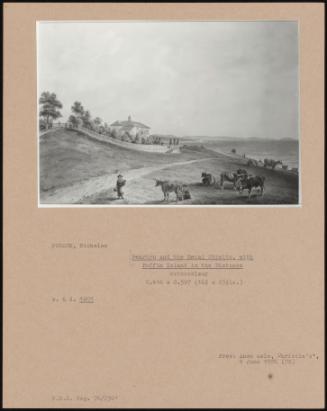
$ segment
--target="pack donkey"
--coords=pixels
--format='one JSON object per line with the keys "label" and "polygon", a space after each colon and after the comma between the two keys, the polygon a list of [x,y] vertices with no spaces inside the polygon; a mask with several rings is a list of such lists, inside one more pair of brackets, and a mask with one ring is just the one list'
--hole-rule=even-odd
{"label": "pack donkey", "polygon": [[202,184],[208,186],[212,185],[216,185],[217,184],[217,180],[216,179],[211,173],[204,172],[203,171],[201,175],[202,183]]}
{"label": "pack donkey", "polygon": [[261,195],[262,197],[264,193],[265,176],[245,176],[240,178],[237,181],[236,186],[240,194],[242,193],[244,189],[248,189],[248,198],[252,197],[251,196],[251,193],[253,189],[260,189]]}
{"label": "pack donkey", "polygon": [[233,189],[236,190],[236,185],[239,179],[243,178],[248,176],[247,170],[243,169],[239,169],[235,172],[222,172],[220,175],[220,185],[221,189],[224,189],[224,184],[227,180],[227,182],[233,183]]}
{"label": "pack donkey", "polygon": [[175,193],[176,197],[176,203],[180,200],[190,199],[191,197],[190,192],[187,185],[186,184],[169,182],[168,180],[163,180],[155,179],[155,187],[160,186],[164,195],[164,201],[168,202],[169,200],[169,194],[171,193]]}

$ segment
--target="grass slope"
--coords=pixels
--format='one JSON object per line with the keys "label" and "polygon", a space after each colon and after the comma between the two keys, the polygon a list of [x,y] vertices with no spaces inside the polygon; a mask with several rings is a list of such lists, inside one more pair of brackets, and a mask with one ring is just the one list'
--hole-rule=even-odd
{"label": "grass slope", "polygon": [[[273,204],[298,204],[298,176],[262,168],[256,168],[245,166],[239,158],[228,157],[222,154],[203,148],[183,148],[181,153],[174,155],[133,151],[93,140],[79,132],[63,130],[56,130],[40,138],[40,196],[63,187],[69,187],[98,176],[117,174],[146,167],[158,167],[167,165],[167,167],[128,181],[124,189],[125,193],[125,200],[117,200],[112,186],[79,199],[78,204],[151,204],[164,205],[162,190],[154,185],[154,179],[157,178],[183,182],[189,185],[192,198],[178,204],[224,204],[228,205]],[[201,184],[201,171],[211,172],[217,179],[222,171],[233,171],[240,167],[247,169],[249,173],[266,176],[265,193],[263,197],[254,194],[249,200],[245,191],[243,195],[237,194],[227,182],[225,191],[214,187],[206,187]],[[191,160],[201,160],[189,164],[177,165],[171,164]],[[175,204],[175,196],[171,195],[170,203]]]}
{"label": "grass slope", "polygon": [[[205,150],[199,152],[187,150],[182,153],[173,155],[157,153],[140,152],[122,148],[114,145],[97,141],[90,138],[79,132],[62,129],[58,129],[40,137],[40,193],[61,187],[66,187],[75,183],[106,174],[112,174],[123,173],[128,170],[140,168],[146,166],[155,166],[168,163],[197,159],[203,157],[208,157],[208,152]],[[210,156],[215,155],[210,152]]]}

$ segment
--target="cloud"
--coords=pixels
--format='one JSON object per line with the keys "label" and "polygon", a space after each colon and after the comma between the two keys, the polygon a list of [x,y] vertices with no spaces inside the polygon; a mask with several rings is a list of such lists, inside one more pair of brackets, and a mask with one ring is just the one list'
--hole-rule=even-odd
{"label": "cloud", "polygon": [[187,135],[203,135],[262,136],[274,138],[298,136],[298,65],[297,24],[293,22],[244,22],[116,23],[78,23],[72,22],[55,23],[39,23],[38,34],[38,80],[40,92],[44,90],[55,91],[64,105],[63,113],[67,118],[73,101],[80,100],[95,116],[99,116],[109,123],[126,117],[130,114],[136,119],[150,125],[153,132]]}

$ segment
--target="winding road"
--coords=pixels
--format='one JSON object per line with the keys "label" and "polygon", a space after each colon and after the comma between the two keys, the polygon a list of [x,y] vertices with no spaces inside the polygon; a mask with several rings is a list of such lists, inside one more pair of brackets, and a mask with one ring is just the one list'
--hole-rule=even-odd
{"label": "winding road", "polygon": [[[64,205],[73,204],[83,199],[84,197],[96,194],[108,189],[110,187],[115,187],[117,176],[116,174],[110,174],[108,175],[104,175],[73,184],[73,185],[52,190],[47,193],[42,193],[40,200],[40,204],[54,205],[59,204]],[[180,166],[210,160],[218,158],[216,157],[210,157],[195,160],[191,160],[180,162],[176,162],[154,167],[144,167],[142,168],[129,170],[124,172],[124,176],[128,181],[140,178],[155,171],[164,169],[176,166]]]}

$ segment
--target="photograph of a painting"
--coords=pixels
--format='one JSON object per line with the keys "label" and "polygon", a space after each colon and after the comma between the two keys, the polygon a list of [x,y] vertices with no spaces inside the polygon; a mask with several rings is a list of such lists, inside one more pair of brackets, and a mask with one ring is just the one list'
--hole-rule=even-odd
{"label": "photograph of a painting", "polygon": [[178,22],[134,21],[39,21],[37,25],[38,143],[39,206],[230,206],[299,205],[300,167],[298,43],[298,24],[292,21]]}

